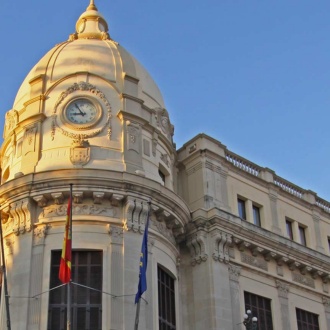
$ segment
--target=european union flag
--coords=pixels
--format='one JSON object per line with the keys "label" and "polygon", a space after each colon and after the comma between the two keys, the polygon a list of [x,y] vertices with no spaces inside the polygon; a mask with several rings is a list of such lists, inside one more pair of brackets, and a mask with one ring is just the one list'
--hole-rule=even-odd
{"label": "european union flag", "polygon": [[142,246],[141,251],[140,258],[139,275],[139,279],[138,290],[135,297],[135,305],[139,301],[142,295],[147,289],[147,279],[146,275],[148,258],[148,236],[149,216],[149,212],[148,215],[144,233],[143,236]]}

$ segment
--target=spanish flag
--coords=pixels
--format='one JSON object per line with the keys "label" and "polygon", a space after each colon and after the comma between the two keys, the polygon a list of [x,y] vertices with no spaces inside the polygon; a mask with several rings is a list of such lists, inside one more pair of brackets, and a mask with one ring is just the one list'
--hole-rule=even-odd
{"label": "spanish flag", "polygon": [[66,222],[63,242],[61,259],[60,264],[59,274],[59,278],[62,283],[69,283],[71,279],[71,269],[72,253],[71,220],[72,222],[71,215],[72,201],[72,197],[71,194],[68,203]]}

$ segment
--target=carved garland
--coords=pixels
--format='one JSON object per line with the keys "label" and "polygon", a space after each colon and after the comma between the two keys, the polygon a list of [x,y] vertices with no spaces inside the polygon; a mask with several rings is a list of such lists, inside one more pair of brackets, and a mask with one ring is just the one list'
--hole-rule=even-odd
{"label": "carved garland", "polygon": [[[112,118],[111,110],[111,106],[104,93],[103,93],[94,86],[88,83],[84,82],[78,82],[80,83],[75,83],[66,90],[67,91],[62,92],[54,107],[54,111],[52,116],[53,120],[52,125],[52,140],[54,140],[56,128],[64,135],[68,137],[73,139],[80,140],[93,137],[97,135],[103,131],[108,126],[108,138],[111,139],[112,130],[111,125],[111,116]],[[75,133],[69,132],[59,126],[57,119],[58,114],[57,113],[58,108],[69,95],[76,91],[86,91],[91,93],[95,95],[101,99],[107,110],[107,120],[105,124],[99,129],[94,130],[88,133]]]}

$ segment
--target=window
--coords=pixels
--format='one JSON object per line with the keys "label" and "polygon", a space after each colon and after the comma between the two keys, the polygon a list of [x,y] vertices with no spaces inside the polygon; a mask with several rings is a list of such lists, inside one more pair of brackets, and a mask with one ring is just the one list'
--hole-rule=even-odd
{"label": "window", "polygon": [[256,316],[258,320],[258,329],[269,330],[273,330],[272,319],[271,304],[271,300],[248,292],[244,292],[245,310],[251,310],[253,316]]}
{"label": "window", "polygon": [[164,184],[165,184],[166,175],[159,169],[158,172],[161,179]]}
{"label": "window", "polygon": [[254,205],[253,206],[253,218],[254,224],[260,227],[261,227],[260,214],[260,208]]}
{"label": "window", "polygon": [[328,246],[330,252],[330,237],[328,237]]}
{"label": "window", "polygon": [[306,239],[305,232],[305,228],[301,226],[297,227],[299,228],[300,242],[302,245],[306,246]]}
{"label": "window", "polygon": [[246,220],[246,216],[245,201],[239,198],[237,199],[238,207],[238,213],[239,217],[245,220]]}
{"label": "window", "polygon": [[318,315],[311,313],[307,311],[296,308],[296,313],[298,330],[306,330],[304,329],[313,330],[319,330],[318,317]]}
{"label": "window", "polygon": [[293,234],[292,225],[292,221],[288,220],[286,220],[286,232],[288,237],[292,240],[293,240]]}
{"label": "window", "polygon": [[176,330],[175,302],[175,296],[174,281],[173,277],[166,272],[162,267],[158,267],[158,289],[159,321],[159,330]]}
{"label": "window", "polygon": [[[96,289],[100,291],[91,290],[83,287],[72,284],[71,289],[71,298],[72,310],[71,314],[72,320],[72,329],[97,330],[102,330],[102,296],[101,292],[102,288],[102,251],[73,251],[72,256],[72,281],[76,283]],[[49,299],[48,330],[66,329],[66,325],[67,287],[63,286],[50,292]],[[51,265],[50,288],[62,285],[58,278],[60,260],[61,256],[61,251],[53,251],[51,257]]]}

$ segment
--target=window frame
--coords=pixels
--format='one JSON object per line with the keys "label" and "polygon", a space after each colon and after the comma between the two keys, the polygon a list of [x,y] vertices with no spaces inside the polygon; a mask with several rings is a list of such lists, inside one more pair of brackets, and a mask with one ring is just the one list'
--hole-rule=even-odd
{"label": "window frame", "polygon": [[261,207],[255,204],[252,204],[253,221],[253,222],[256,226],[261,227]]}
{"label": "window frame", "polygon": [[[96,289],[92,290],[79,286],[71,285],[71,306],[72,328],[79,329],[77,328],[102,330],[102,305],[103,265],[103,250],[72,250],[72,281]],[[65,328],[67,313],[67,286],[62,286],[55,290],[51,290],[49,294],[48,307],[48,313],[47,330],[58,329],[58,326]],[[51,250],[50,275],[49,281],[50,285],[50,289],[62,284],[58,277],[59,267],[59,263],[61,256],[61,250]],[[57,321],[53,324],[53,319]]]}
{"label": "window frame", "polygon": [[300,244],[307,247],[306,231],[306,227],[302,226],[304,225],[299,224],[298,227],[299,236],[300,240]]}
{"label": "window frame", "polygon": [[294,240],[293,231],[293,221],[287,218],[286,219],[286,233],[289,239],[293,241]]}
{"label": "window frame", "polygon": [[[313,330],[320,330],[319,321],[319,315],[302,309],[296,307],[296,314],[297,326],[298,330],[302,330],[306,329]],[[316,319],[317,324],[313,322],[315,322]]]}
{"label": "window frame", "polygon": [[175,277],[165,268],[159,264],[157,266],[157,275],[158,297],[158,318],[159,330],[177,330],[176,309],[176,298]]}
{"label": "window frame", "polygon": [[240,218],[246,221],[247,219],[246,204],[246,200],[245,200],[242,198],[238,196],[237,199],[238,210],[238,214]]}
{"label": "window frame", "polygon": [[251,310],[252,316],[256,316],[258,320],[257,322],[258,326],[258,329],[269,330],[274,330],[273,324],[272,313],[272,300],[266,297],[260,296],[250,292],[244,290],[244,302],[245,310]]}

